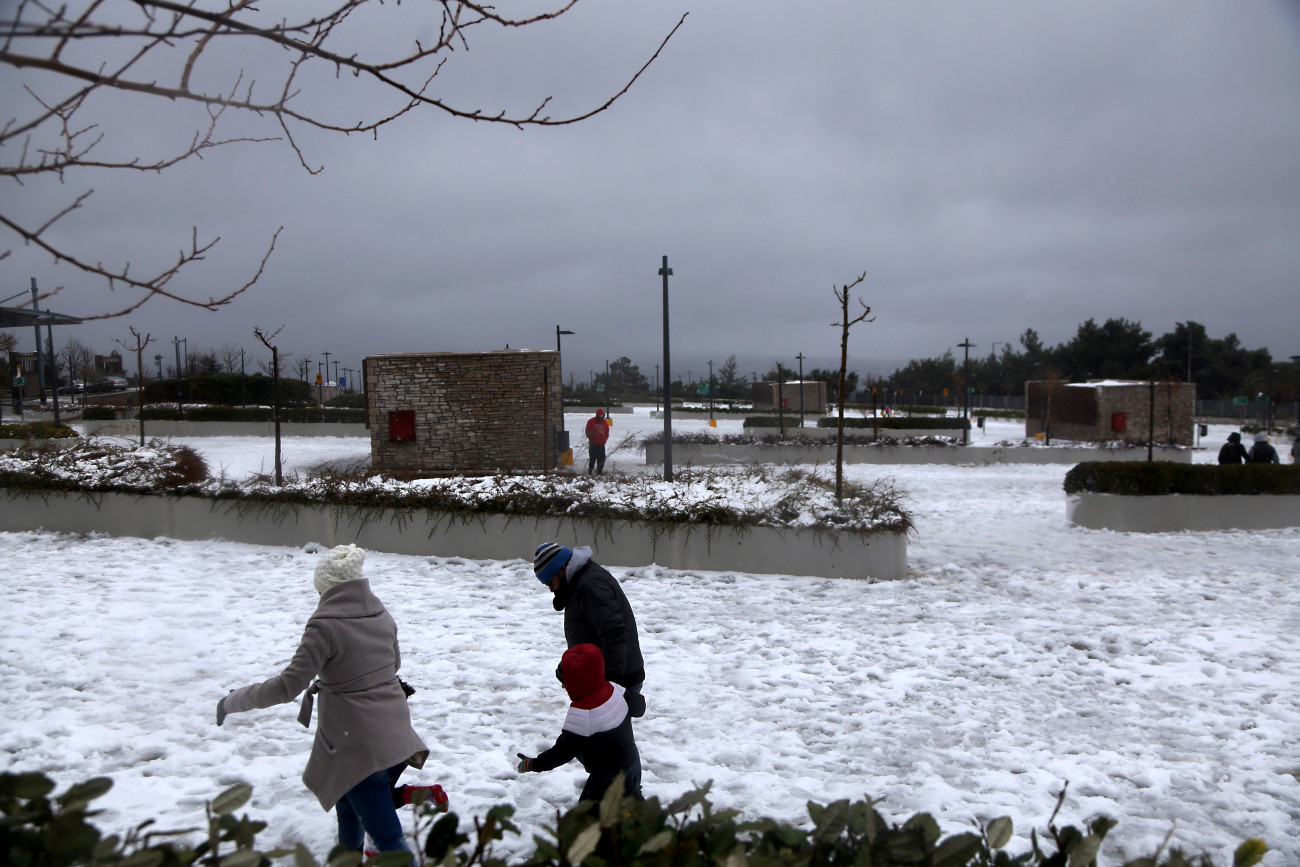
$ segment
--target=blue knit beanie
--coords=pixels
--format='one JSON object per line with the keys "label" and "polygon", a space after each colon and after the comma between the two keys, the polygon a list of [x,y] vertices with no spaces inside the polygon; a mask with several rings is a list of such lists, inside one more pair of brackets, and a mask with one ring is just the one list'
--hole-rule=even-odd
{"label": "blue knit beanie", "polygon": [[539,581],[544,584],[549,584],[552,578],[568,563],[572,556],[571,550],[554,542],[546,542],[537,547],[534,558],[534,572]]}

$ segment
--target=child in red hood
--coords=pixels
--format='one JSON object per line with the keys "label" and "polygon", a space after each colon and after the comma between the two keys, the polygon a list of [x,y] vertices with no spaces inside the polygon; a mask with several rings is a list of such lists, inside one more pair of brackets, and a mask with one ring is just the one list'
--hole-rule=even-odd
{"label": "child in red hood", "polygon": [[572,702],[560,734],[553,746],[534,758],[518,753],[517,770],[522,773],[550,771],[577,757],[589,775],[580,795],[580,801],[599,800],[620,771],[625,775],[625,794],[643,801],[639,785],[634,782],[633,771],[641,767],[623,687],[606,681],[603,655],[595,644],[577,644],[564,653],[560,667],[562,682]]}

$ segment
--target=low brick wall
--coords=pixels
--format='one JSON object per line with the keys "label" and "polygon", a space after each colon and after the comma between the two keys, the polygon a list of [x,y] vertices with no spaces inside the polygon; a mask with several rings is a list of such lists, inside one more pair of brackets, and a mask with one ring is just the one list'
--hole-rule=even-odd
{"label": "low brick wall", "polygon": [[159,495],[45,493],[37,496],[8,495],[0,488],[0,526],[7,530],[45,530],[74,533],[100,532],[120,536],[196,540],[217,539],[273,546],[300,546],[310,542],[330,546],[352,542],[369,549],[401,554],[503,560],[530,557],[539,542],[552,539],[575,545],[591,545],[602,564],[628,567],[654,564],[675,569],[888,580],[904,579],[907,568],[907,539],[905,533],[829,533],[801,530],[709,528],[692,525],[665,531],[636,522],[595,523],[568,519],[424,512],[309,505],[258,509],[235,501]]}
{"label": "low brick wall", "polygon": [[1074,525],[1089,529],[1148,533],[1193,531],[1258,530],[1300,527],[1300,496],[1260,495],[1223,495],[1219,496],[1173,495],[1130,496],[1107,494],[1077,494],[1067,497],[1067,520]]}

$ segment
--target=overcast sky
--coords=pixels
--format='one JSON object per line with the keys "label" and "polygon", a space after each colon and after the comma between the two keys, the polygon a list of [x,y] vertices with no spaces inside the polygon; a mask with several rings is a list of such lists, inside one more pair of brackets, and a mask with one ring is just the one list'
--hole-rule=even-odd
{"label": "overcast sky", "polygon": [[[559,20],[503,35],[482,31],[450,59],[433,90],[466,107],[524,113],[549,94],[551,115],[585,112],[622,86],[686,12],[685,23],[639,82],[610,111],[572,127],[520,130],[454,119],[432,110],[405,116],[374,138],[301,134],[305,158],[324,171],[309,176],[285,143],[237,144],[157,176],[71,172],[60,187],[37,183],[5,189],[6,207],[31,215],[94,187],[88,206],[59,225],[58,238],[89,257],[146,271],[187,244],[191,225],[222,242],[177,288],[207,297],[251,275],[277,226],[284,228],[261,282],[216,314],[157,300],[127,317],[63,331],[106,353],[131,325],[161,341],[148,350],[170,355],[172,337],[187,338],[190,349],[235,344],[262,356],[251,329],[280,327],[281,350],[354,368],[366,354],[554,347],[556,324],[576,333],[564,342],[564,372],[580,378],[625,354],[651,376],[662,359],[661,257],[669,257],[673,374],[697,378],[735,353],[745,374],[804,356],[806,367],[838,365],[836,287],[867,274],[855,291],[877,318],[850,333],[850,368],[866,373],[941,354],[968,337],[982,354],[1034,327],[1049,346],[1069,339],[1083,320],[1125,317],[1158,336],[1189,319],[1281,358],[1300,353],[1300,12],[1295,0],[1129,2],[915,2],[736,0],[644,3],[588,0]],[[4,292],[65,287],[47,306],[74,315],[102,312],[133,301],[5,236]],[[123,99],[92,107],[113,147],[147,151],[190,136],[194,116],[167,103]],[[354,120],[381,99],[331,79],[302,98]],[[357,24],[400,46],[419,32],[422,5],[403,4]],[[15,105],[18,84],[43,84],[4,68],[3,104]],[[228,57],[229,66],[202,70],[216,82],[261,61]],[[277,127],[237,121],[231,131],[275,136]]]}

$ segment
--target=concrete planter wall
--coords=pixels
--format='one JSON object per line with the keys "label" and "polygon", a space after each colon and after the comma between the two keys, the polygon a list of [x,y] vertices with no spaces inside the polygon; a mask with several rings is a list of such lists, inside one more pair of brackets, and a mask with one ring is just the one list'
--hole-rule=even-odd
{"label": "concrete planter wall", "polygon": [[[846,446],[843,460],[847,464],[937,464],[966,465],[1022,464],[1074,464],[1084,461],[1146,461],[1146,449],[1097,449],[1044,447],[922,446]],[[674,466],[697,465],[771,463],[790,464],[833,463],[836,457],[833,442],[826,446],[698,444],[673,443]],[[1192,463],[1192,450],[1159,448],[1153,453],[1157,460],[1181,463]],[[647,444],[645,448],[647,465],[663,464],[663,444]]]}
{"label": "concrete planter wall", "polygon": [[[963,433],[959,428],[947,429],[892,429],[880,428],[880,437],[896,439],[928,437],[947,437],[960,442]],[[803,437],[836,440],[837,430],[833,427],[808,427],[802,428],[787,426],[786,437]],[[752,428],[745,428],[745,434],[756,438],[770,435],[780,436],[780,428]],[[872,428],[845,427],[845,437],[871,437]]]}
{"label": "concrete planter wall", "polygon": [[1230,495],[1214,496],[1180,495],[1128,496],[1106,494],[1077,494],[1067,497],[1067,521],[1080,527],[1125,532],[1159,532],[1280,529],[1300,526],[1300,496],[1268,495]]}
{"label": "concrete planter wall", "polygon": [[369,549],[409,555],[457,556],[475,559],[529,558],[539,543],[550,538],[571,545],[591,545],[603,565],[642,566],[654,563],[668,568],[890,580],[906,577],[907,542],[905,533],[824,533],[802,530],[707,528],[695,526],[660,532],[641,522],[598,523],[568,519],[437,513],[316,505],[264,508],[236,501],[154,495],[49,493],[35,496],[6,496],[0,489],[0,528],[7,530],[46,530],[78,533],[95,532],[147,538],[165,537],[189,540],[219,539],[272,546],[298,546],[311,542],[329,546],[353,542]]}
{"label": "concrete planter wall", "polygon": [[[145,420],[144,431],[146,439],[159,438],[221,436],[274,437],[274,422],[194,422]],[[282,423],[281,434],[286,437],[304,436],[369,437],[370,432],[363,423]],[[138,438],[140,433],[139,420],[83,421],[86,436],[118,436]]]}

